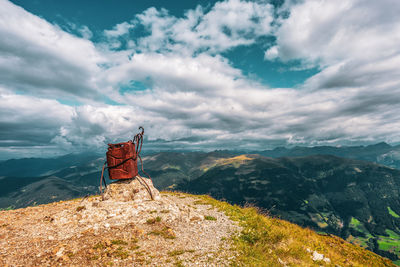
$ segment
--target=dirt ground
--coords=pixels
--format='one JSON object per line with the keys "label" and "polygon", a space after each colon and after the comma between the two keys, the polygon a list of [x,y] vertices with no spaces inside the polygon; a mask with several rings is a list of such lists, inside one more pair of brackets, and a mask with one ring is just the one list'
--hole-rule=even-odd
{"label": "dirt ground", "polygon": [[226,266],[235,258],[234,254],[230,249],[230,235],[240,230],[236,223],[229,220],[227,216],[193,196],[176,193],[164,193],[156,200],[116,201],[112,199],[104,200],[99,197],[92,197],[8,211],[0,211],[0,266],[152,266]]}

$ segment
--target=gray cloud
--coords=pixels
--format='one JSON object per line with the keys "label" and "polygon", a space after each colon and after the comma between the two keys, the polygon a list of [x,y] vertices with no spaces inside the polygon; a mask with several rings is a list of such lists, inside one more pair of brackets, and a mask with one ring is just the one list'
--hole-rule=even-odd
{"label": "gray cloud", "polygon": [[[218,53],[237,46],[252,43],[257,37],[271,34],[272,6],[265,4],[231,0],[219,3],[206,12],[201,8],[189,11],[182,19],[171,16],[165,11],[150,9],[138,16],[135,22],[124,22],[105,33],[111,39],[122,35],[128,41],[139,41],[125,50],[117,51],[81,38],[75,37],[7,2],[0,2],[10,16],[4,20],[9,26],[0,28],[0,47],[0,83],[4,86],[0,91],[0,153],[14,156],[24,150],[28,156],[39,152],[41,146],[52,153],[88,149],[103,149],[106,143],[126,140],[135,134],[139,125],[145,125],[147,148],[212,149],[234,148],[239,149],[263,149],[279,145],[349,144],[356,142],[373,142],[377,141],[400,142],[400,112],[400,72],[399,23],[396,16],[385,17],[387,9],[391,15],[400,9],[398,2],[382,1],[379,5],[365,1],[306,1],[288,5],[289,16],[278,21],[275,31],[277,42],[266,54],[266,60],[289,61],[293,59],[302,60],[305,66],[319,66],[321,70],[298,88],[270,88],[250,79]],[[153,30],[152,34],[141,40],[129,40],[129,33],[139,21]],[[61,96],[81,99],[83,105],[74,108],[51,99]],[[139,91],[129,90],[122,93],[119,89],[132,81],[142,82],[146,86]],[[32,29],[32,34],[27,37],[26,28],[13,26],[12,22],[22,15]],[[121,105],[108,105],[90,98],[105,95]],[[249,26],[249,34],[240,35],[243,25]],[[232,19],[220,15],[227,10],[232,11]],[[258,16],[259,20],[251,20],[252,16]],[[240,24],[234,19],[240,15]],[[169,43],[170,38],[175,38],[176,42]],[[366,20],[364,13],[371,15]]]}
{"label": "gray cloud", "polygon": [[[0,84],[18,91],[30,93],[47,97],[60,97],[64,96],[88,99],[99,99],[100,95],[93,80],[93,75],[100,69],[96,66],[103,58],[90,41],[76,37],[47,22],[42,19],[31,14],[7,1],[0,1]],[[81,28],[87,33],[87,28]]]}

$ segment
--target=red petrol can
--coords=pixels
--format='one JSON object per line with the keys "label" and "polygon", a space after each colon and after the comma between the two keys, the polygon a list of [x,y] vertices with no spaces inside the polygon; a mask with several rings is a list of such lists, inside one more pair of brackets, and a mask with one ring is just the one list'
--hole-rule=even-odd
{"label": "red petrol can", "polygon": [[108,144],[108,150],[106,154],[109,176],[109,178],[114,180],[117,179],[130,179],[135,178],[138,174],[137,159],[137,155],[135,145],[132,141],[122,143],[114,144]]}

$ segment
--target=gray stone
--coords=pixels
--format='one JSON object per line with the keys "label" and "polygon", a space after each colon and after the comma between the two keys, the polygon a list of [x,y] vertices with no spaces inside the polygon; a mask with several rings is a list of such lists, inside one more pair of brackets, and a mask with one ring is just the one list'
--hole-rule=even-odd
{"label": "gray stone", "polygon": [[320,261],[324,259],[324,255],[319,253],[316,251],[314,251],[313,254],[313,260],[316,261]]}
{"label": "gray stone", "polygon": [[[130,201],[139,202],[154,200],[159,200],[161,199],[159,191],[155,188],[151,180],[137,175],[134,179],[129,179],[119,180],[108,185],[103,195],[103,200],[109,200],[121,202],[126,202]],[[152,194],[153,200],[151,197]]]}

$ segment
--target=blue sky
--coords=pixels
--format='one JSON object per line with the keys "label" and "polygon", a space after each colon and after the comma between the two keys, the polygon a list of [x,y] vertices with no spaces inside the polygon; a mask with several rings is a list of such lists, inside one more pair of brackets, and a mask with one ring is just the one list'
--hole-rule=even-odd
{"label": "blue sky", "polygon": [[268,149],[277,146],[295,146],[368,144],[383,141],[395,144],[400,142],[400,96],[400,22],[397,18],[400,8],[400,3],[394,0],[372,1],[363,0],[251,1],[232,0],[218,1],[54,1],[47,0],[13,1],[0,0],[0,159],[31,156],[48,156],[88,150],[102,150],[107,143],[125,140],[134,134],[139,125],[145,126],[148,149],[189,149],[202,150],[225,149]]}

